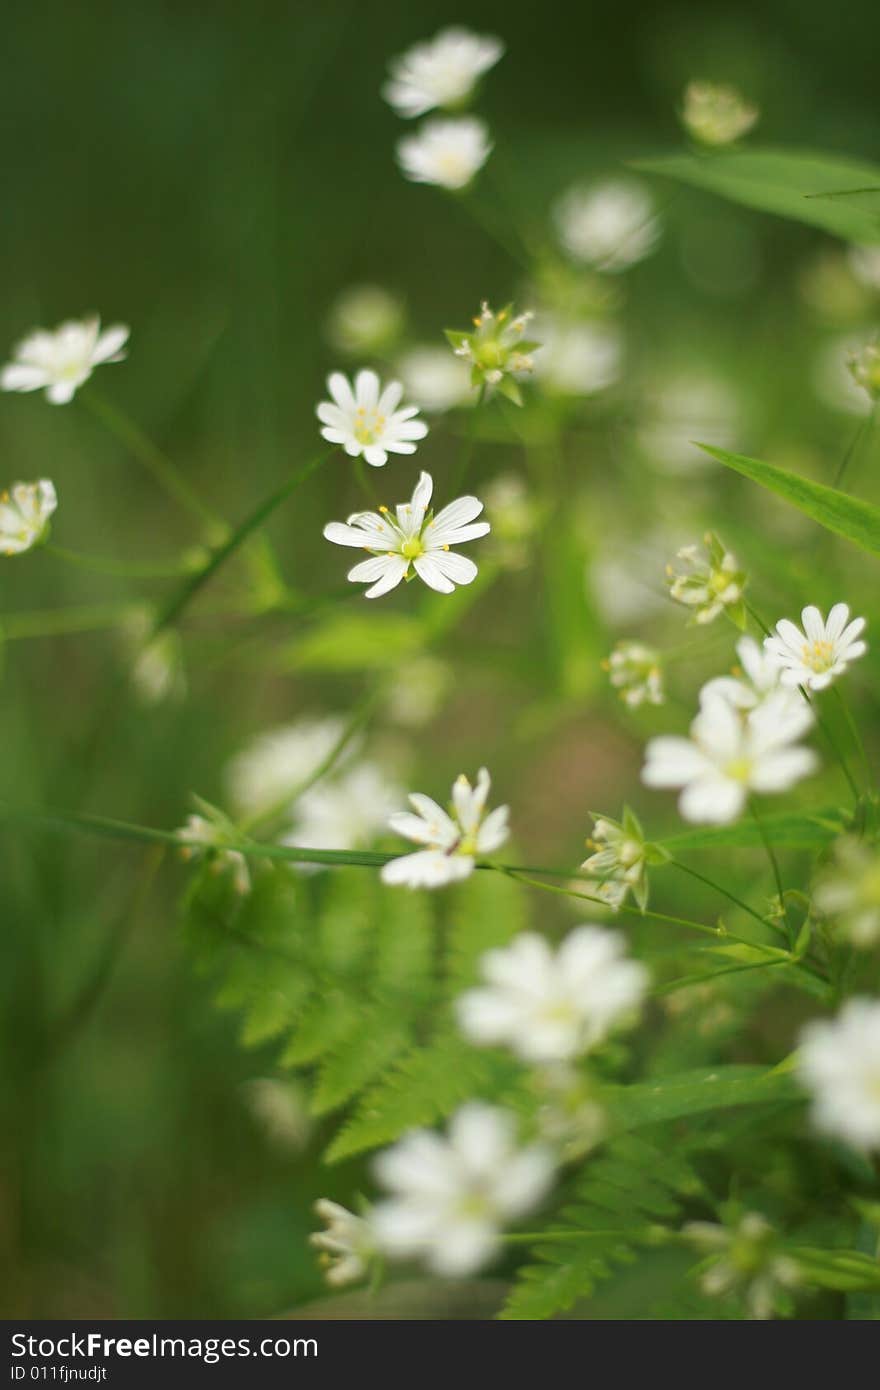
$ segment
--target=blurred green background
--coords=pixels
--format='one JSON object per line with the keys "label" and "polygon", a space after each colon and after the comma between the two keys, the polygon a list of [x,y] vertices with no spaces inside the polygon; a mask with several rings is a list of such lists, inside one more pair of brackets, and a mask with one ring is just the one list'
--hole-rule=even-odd
{"label": "blurred green background", "polygon": [[[9,7],[4,17],[1,343],[90,310],[133,326],[128,363],[100,371],[94,387],[134,417],[221,514],[235,521],[318,446],[314,408],[328,370],[344,363],[324,332],[338,292],[363,280],[389,287],[405,300],[410,339],[439,342],[443,327],[464,326],[481,301],[524,300],[557,271],[541,250],[530,273],[482,228],[488,218],[516,245],[545,247],[550,203],[575,178],[614,174],[625,160],[681,145],[675,106],[691,76],[734,81],[762,106],[761,141],[877,156],[876,7],[772,0],[749,4],[471,5],[464,16],[436,3],[88,3]],[[557,405],[533,401],[520,420],[530,457],[500,414],[486,415],[468,486],[527,471],[549,518],[528,565],[502,574],[437,648],[455,674],[440,711],[407,752],[415,785],[440,795],[458,771],[488,762],[531,862],[579,863],[591,808],[616,813],[624,795],[674,824],[672,805],[636,787],[644,733],[685,723],[699,672],[729,665],[731,634],[682,673],[672,708],[637,718],[611,701],[598,662],[620,635],[656,636],[651,624],[620,627],[583,577],[671,527],[682,542],[714,524],[760,577],[763,608],[793,611],[808,581],[819,604],[863,592],[859,561],[736,480],[695,468],[644,474],[639,421],[670,367],[713,369],[740,401],[730,445],[829,480],[859,420],[815,382],[823,352],[877,321],[878,296],[848,282],[823,234],[656,186],[666,231],[658,254],[633,271],[617,313],[627,337],[626,373],[612,397],[564,414],[564,446],[556,444]],[[273,1048],[245,1051],[181,946],[175,912],[184,876],[140,848],[3,828],[0,951],[0,1287],[6,1317],[267,1316],[319,1294],[320,1280],[305,1242],[313,1197],[357,1186],[357,1165],[328,1179],[317,1161],[326,1120],[308,1141],[271,1139],[244,1083],[276,1074]],[[120,631],[97,615],[92,632],[24,638],[41,610],[124,603],[164,592],[161,585],[84,572],[42,551],[3,566],[0,589],[3,724],[2,799],[11,805],[76,807],[168,829],[183,821],[192,790],[220,801],[223,765],[251,734],[314,710],[345,711],[365,690],[364,673],[298,657],[301,625],[285,610],[255,614],[241,599],[242,581],[263,582],[260,547],[218,579],[186,625],[187,699],[145,706],[130,695]],[[51,476],[61,499],[53,534],[60,545],[147,565],[173,559],[196,539],[192,526],[80,402],[55,410],[36,395],[0,399],[3,481]],[[378,96],[388,58],[451,21],[503,37],[508,51],[479,96],[497,146],[473,206],[403,181],[392,154],[404,126]],[[360,503],[351,470],[339,454],[273,520],[270,531],[286,582],[308,596],[339,589],[346,557],[329,553],[320,526]],[[450,487],[465,425],[452,416],[433,430],[417,459]],[[389,503],[409,494],[411,465],[396,462],[379,481]],[[408,589],[385,602],[384,613],[412,614],[425,597]],[[854,486],[878,501],[875,449]],[[682,641],[682,615],[661,611],[669,646]],[[362,616],[357,594],[338,611]]]}

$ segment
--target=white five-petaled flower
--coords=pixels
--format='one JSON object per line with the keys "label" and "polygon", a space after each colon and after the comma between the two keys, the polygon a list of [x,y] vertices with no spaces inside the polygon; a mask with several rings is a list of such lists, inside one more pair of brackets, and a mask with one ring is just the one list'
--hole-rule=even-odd
{"label": "white five-petaled flower", "polygon": [[504,51],[504,43],[492,36],[481,36],[459,27],[450,27],[441,31],[431,40],[417,44],[390,64],[391,80],[383,87],[382,95],[400,116],[407,118],[417,117],[434,108],[456,108],[468,99],[478,79],[498,62]]}
{"label": "white five-petaled flower", "polygon": [[486,802],[491,783],[487,769],[481,768],[474,787],[462,773],[452,787],[452,802],[449,814],[431,798],[421,793],[411,793],[409,799],[417,814],[405,811],[393,814],[388,824],[399,834],[427,848],[390,861],[383,867],[381,876],[384,882],[418,888],[434,888],[468,877],[473,870],[478,856],[493,853],[507,840],[509,808],[502,805],[486,815]]}
{"label": "white five-petaled flower", "polygon": [[401,383],[393,381],[382,390],[379,378],[372,370],[365,369],[358,372],[353,387],[348,378],[340,372],[331,373],[327,383],[333,402],[320,402],[316,412],[323,425],[321,435],[330,442],[341,445],[350,457],[362,456],[371,466],[383,466],[387,461],[388,453],[411,454],[416,451],[416,442],[428,434],[428,427],[423,421],[413,418],[418,415],[418,406],[398,407],[404,392]]}
{"label": "white five-petaled flower", "polygon": [[570,189],[555,206],[554,213],[561,243],[570,255],[600,271],[618,273],[641,261],[655,249],[660,235],[660,227],[650,195],[641,183],[627,179],[614,179],[592,186],[576,186]]}
{"label": "white five-petaled flower", "polygon": [[765,793],[785,791],[816,768],[817,758],[812,750],[795,745],[814,720],[807,701],[794,702],[787,690],[769,695],[762,703],[744,716],[725,699],[718,696],[705,699],[692,725],[690,738],[663,736],[648,741],[642,779],[646,785],[657,788],[683,788],[678,805],[683,818],[692,822],[721,823],[731,822],[742,812],[750,792]]}
{"label": "white five-petaled flower", "polygon": [[320,1257],[327,1283],[333,1287],[340,1287],[357,1282],[365,1277],[376,1252],[375,1239],[369,1221],[356,1215],[341,1205],[328,1199],[322,1198],[314,1203],[315,1214],[326,1223],[326,1231],[312,1233],[309,1238],[311,1246],[321,1252]]}
{"label": "white five-petaled flower", "polygon": [[737,709],[744,710],[753,709],[780,686],[780,663],[772,653],[763,649],[752,637],[744,636],[737,642],[736,649],[741,666],[741,673],[716,677],[707,682],[700,691],[700,702],[721,696]]}
{"label": "white five-petaled flower", "polygon": [[347,574],[350,581],[371,584],[365,595],[369,599],[383,595],[411,576],[411,568],[431,589],[448,594],[458,585],[471,583],[479,571],[473,561],[452,551],[452,547],[487,534],[490,529],[489,522],[475,522],[484,505],[475,496],[465,496],[449,504],[435,515],[429,507],[434,483],[428,473],[422,472],[409,503],[397,504],[394,516],[384,507],[377,512],[352,513],[346,523],[330,522],[324,529],[324,537],[335,544],[363,549],[371,553],[371,558],[355,565]]}
{"label": "white five-petaled flower", "polygon": [[45,534],[51,516],[57,508],[57,497],[53,482],[44,479],[33,483],[16,482],[8,491],[0,492],[0,555],[10,556],[27,551],[40,541]]}
{"label": "white five-petaled flower", "polygon": [[765,639],[764,647],[781,665],[780,681],[783,685],[818,690],[825,688],[855,660],[867,652],[866,642],[858,640],[866,625],[864,617],[849,622],[849,606],[839,602],[833,606],[825,621],[819,609],[811,605],[804,608],[801,615],[803,630],[787,619],[781,619],[776,625],[776,634]]}
{"label": "white five-petaled flower", "polygon": [[483,121],[475,117],[462,117],[453,119],[437,118],[428,120],[415,135],[406,136],[397,143],[397,158],[403,174],[412,181],[437,185],[450,190],[459,190],[467,186],[489,157],[492,147],[488,129]]}
{"label": "white five-petaled flower", "polygon": [[522,932],[509,947],[487,952],[479,963],[485,986],[465,992],[455,1003],[460,1028],[471,1041],[482,1045],[505,1044],[525,1061],[537,1063],[567,1062],[588,1052],[641,1003],[648,977],[643,965],[625,958],[625,942],[621,934],[586,924],[571,931],[556,951],[537,933]]}
{"label": "white five-petaled flower", "polygon": [[813,1098],[812,1119],[818,1128],[861,1148],[880,1149],[880,1001],[867,998],[854,998],[849,1001],[835,1020],[810,1023],[803,1031],[798,1052],[798,1069],[802,1082]]}
{"label": "white five-petaled flower", "polygon": [[373,1167],[378,1181],[392,1194],[373,1208],[371,1221],[380,1249],[392,1258],[420,1258],[432,1272],[447,1277],[463,1277],[481,1268],[498,1250],[501,1227],[525,1215],[540,1203],[553,1181],[554,1162],[551,1151],[540,1144],[518,1147],[514,1115],[486,1103],[472,1101],[462,1106],[451,1119],[446,1137],[428,1130],[414,1130],[377,1158]]}
{"label": "white five-petaled flower", "polygon": [[122,361],[126,355],[123,349],[131,331],[124,325],[114,325],[101,332],[99,317],[91,317],[85,320],[64,322],[54,330],[37,329],[17,344],[13,350],[14,360],[5,366],[0,377],[0,387],[5,390],[25,392],[44,388],[47,399],[54,404],[69,403],[78,388],[90,377],[96,365]]}

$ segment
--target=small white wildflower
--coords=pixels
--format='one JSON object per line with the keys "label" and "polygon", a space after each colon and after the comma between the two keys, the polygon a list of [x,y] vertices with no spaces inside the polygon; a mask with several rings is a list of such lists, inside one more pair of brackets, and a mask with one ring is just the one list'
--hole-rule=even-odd
{"label": "small white wildflower", "polygon": [[509,947],[487,952],[478,963],[485,986],[467,991],[455,1002],[460,1028],[472,1042],[482,1045],[504,1044],[525,1061],[534,1063],[565,1062],[584,1055],[604,1040],[610,1032],[637,1009],[645,993],[648,977],[644,966],[625,957],[626,942],[620,934],[587,924],[571,930],[556,951],[537,933],[522,932]]}
{"label": "small white wildflower", "polygon": [[865,654],[868,645],[859,639],[866,625],[865,618],[849,619],[850,609],[845,603],[838,603],[831,608],[826,622],[818,608],[811,605],[804,608],[801,615],[803,630],[785,618],[776,623],[776,634],[765,638],[764,648],[781,666],[780,681],[784,686],[820,690],[830,685],[834,679],[845,671],[850,663]]}
{"label": "small white wildflower", "polygon": [[325,1231],[313,1233],[309,1238],[311,1245],[320,1252],[320,1259],[327,1283],[332,1287],[341,1287],[358,1282],[365,1278],[376,1255],[375,1237],[369,1220],[358,1216],[336,1202],[321,1197],[314,1205],[315,1214],[328,1226]]}
{"label": "small white wildflower", "polygon": [[455,191],[465,188],[487,161],[492,149],[488,128],[484,122],[473,116],[450,119],[437,118],[426,121],[417,133],[403,138],[397,144],[397,159],[404,176],[411,181],[431,184]]}
{"label": "small white wildflower", "polygon": [[236,828],[221,811],[198,798],[194,798],[204,814],[190,814],[183,826],[176,831],[178,840],[182,842],[181,857],[186,860],[207,859],[215,872],[230,871],[236,892],[243,895],[250,891],[251,879],[246,859],[241,852],[228,848],[229,841],[236,838]]}
{"label": "small white wildflower", "polygon": [[390,861],[383,867],[381,875],[384,882],[418,888],[434,888],[468,877],[473,871],[478,857],[493,853],[508,839],[509,807],[501,806],[486,815],[486,803],[491,783],[487,770],[481,767],[474,787],[462,773],[454,782],[449,814],[425,794],[411,793],[408,798],[417,813],[403,811],[391,816],[389,824],[395,832],[427,848]]}
{"label": "small white wildflower", "polygon": [[470,378],[466,365],[441,346],[425,345],[412,348],[398,360],[397,368],[408,395],[423,410],[433,413],[441,413],[465,404],[471,397]]}
{"label": "small white wildflower", "polygon": [[431,40],[417,44],[390,64],[391,79],[383,88],[382,95],[400,116],[407,118],[417,117],[435,108],[455,109],[467,102],[479,78],[499,61],[504,51],[504,43],[492,36],[480,36],[460,27],[450,27],[441,31]]}
{"label": "small white wildflower", "polygon": [[835,843],[832,861],[818,875],[813,894],[813,904],[818,911],[831,919],[840,936],[857,948],[866,949],[880,945],[880,850],[876,844],[867,844],[855,836],[841,836]]}
{"label": "small white wildflower", "polygon": [[849,356],[847,364],[852,378],[857,385],[867,392],[872,401],[880,401],[880,346],[876,343],[869,343]]}
{"label": "small white wildflower", "polygon": [[462,1105],[449,1122],[447,1137],[428,1130],[414,1130],[376,1159],[374,1169],[378,1182],[392,1194],[373,1208],[372,1223],[381,1250],[392,1258],[422,1260],[432,1272],[445,1277],[462,1277],[479,1270],[498,1252],[500,1229],[534,1209],[546,1195],[554,1175],[554,1161],[550,1150],[541,1145],[517,1146],[515,1117],[499,1108],[475,1101]]}
{"label": "small white wildflower", "polygon": [[702,625],[709,623],[726,610],[734,622],[742,628],[746,623],[743,596],[748,576],[740,569],[735,555],[727,550],[712,532],[704,537],[705,546],[689,545],[678,550],[677,559],[684,563],[678,572],[672,565],[667,566],[667,577],[671,599],[692,609],[693,622]]}
{"label": "small white wildflower", "polygon": [[643,185],[633,180],[619,179],[588,186],[574,186],[562,197],[553,210],[561,244],[572,257],[601,271],[616,273],[624,271],[645,258],[656,248],[660,235],[660,226],[651,197]]}
{"label": "small white wildflower", "polygon": [[754,127],[760,117],[759,109],[746,101],[733,86],[693,80],[686,86],[681,119],[688,133],[697,141],[707,146],[718,147],[731,144]]}
{"label": "small white wildflower", "polygon": [[798,1067],[800,1078],[813,1099],[812,1120],[819,1129],[861,1148],[880,1149],[880,1001],[867,998],[850,999],[835,1020],[810,1023],[802,1032],[798,1053]]}
{"label": "small white wildflower", "polygon": [[57,497],[55,488],[51,480],[43,479],[33,483],[16,482],[10,489],[0,493],[0,555],[10,556],[26,552],[46,537],[51,518],[57,507]]}
{"label": "small white wildflower", "polygon": [[45,388],[46,398],[54,404],[69,403],[78,388],[90,377],[96,365],[122,361],[126,354],[122,349],[129,336],[129,327],[122,325],[115,325],[101,332],[99,317],[93,317],[80,321],[66,321],[53,330],[37,329],[16,345],[13,350],[14,360],[5,366],[0,377],[0,387],[5,390],[24,392]]}
{"label": "small white wildflower", "polygon": [[741,814],[750,792],[772,793],[785,791],[817,768],[817,757],[812,750],[795,745],[814,721],[807,701],[794,702],[786,690],[771,695],[743,717],[724,697],[705,698],[691,729],[691,738],[662,736],[648,741],[642,781],[653,788],[683,788],[678,807],[684,819],[699,823],[729,823]]}
{"label": "small white wildflower", "polygon": [[332,346],[352,357],[381,353],[398,338],[404,323],[404,310],[400,298],[383,287],[369,284],[359,284],[345,289],[333,303],[327,321],[327,337]]}
{"label": "small white wildflower", "polygon": [[624,807],[623,821],[619,823],[608,817],[595,817],[592,837],[586,843],[596,851],[580,866],[589,876],[600,880],[596,894],[617,911],[631,890],[639,907],[644,911],[648,901],[648,867],[660,865],[668,861],[668,855],[658,846],[647,841],[640,822],[629,807]]}
{"label": "small white wildflower", "polygon": [[412,454],[416,451],[416,442],[428,434],[428,425],[414,418],[418,413],[418,406],[398,407],[403,395],[402,384],[393,380],[383,390],[378,375],[371,370],[365,369],[357,373],[353,388],[348,378],[340,372],[331,373],[327,383],[333,401],[319,403],[316,412],[323,425],[321,435],[330,442],[342,445],[347,455],[354,457],[363,456],[367,463],[377,467],[386,464],[389,453]]}
{"label": "small white wildflower", "polygon": [[815,355],[811,373],[811,383],[818,397],[831,409],[853,415],[867,416],[872,408],[872,397],[855,379],[850,368],[851,359],[863,350],[865,343],[865,331],[835,334],[820,347]]}
{"label": "small white wildflower", "polygon": [[[311,717],[258,734],[230,763],[226,775],[229,798],[238,813],[247,818],[258,817],[292,800],[302,785],[311,778],[331,754],[346,730],[343,720],[335,716]],[[359,748],[358,739],[352,739],[335,764],[338,772]]]}
{"label": "small white wildflower", "polygon": [[533,370],[534,364],[532,353],[542,345],[538,341],[524,339],[524,329],[534,314],[527,312],[512,316],[512,304],[495,313],[484,300],[479,316],[473,318],[474,330],[446,330],[446,336],[456,356],[466,362],[470,368],[472,386],[495,388],[517,405],[522,405],[522,397],[515,377]]}
{"label": "small white wildflower", "polygon": [[558,318],[549,319],[542,314],[539,327],[543,347],[535,367],[536,375],[550,393],[562,396],[591,396],[609,388],[619,380],[622,369],[623,347],[622,335],[616,326],[601,322],[569,321]]}
{"label": "small white wildflower", "polygon": [[622,700],[629,706],[635,708],[645,703],[660,705],[665,701],[661,660],[658,651],[640,642],[624,640],[616,644],[615,648],[602,664],[609,674],[610,683],[618,692]]}
{"label": "small white wildflower", "polygon": [[388,508],[383,507],[377,512],[352,513],[346,523],[330,522],[324,528],[324,538],[336,544],[370,551],[371,558],[354,566],[347,574],[350,581],[370,584],[365,596],[373,599],[385,594],[414,572],[431,588],[442,593],[452,593],[456,585],[471,584],[478,572],[476,564],[469,558],[456,553],[450,548],[487,534],[490,529],[489,522],[475,522],[484,505],[474,496],[465,496],[449,504],[435,515],[429,507],[434,484],[429,474],[422,472],[409,503],[398,504],[393,518]]}
{"label": "small white wildflower", "polygon": [[699,1280],[702,1291],[712,1297],[736,1296],[742,1298],[752,1319],[764,1320],[789,1309],[789,1292],[802,1282],[796,1262],[780,1251],[777,1233],[763,1216],[749,1211],[729,1225],[702,1221],[686,1223],[681,1232],[697,1250],[707,1256]]}
{"label": "small white wildflower", "polygon": [[764,649],[751,636],[743,636],[736,645],[741,671],[711,679],[700,689],[699,702],[719,696],[741,711],[753,709],[767,696],[780,688],[781,664],[772,653]]}

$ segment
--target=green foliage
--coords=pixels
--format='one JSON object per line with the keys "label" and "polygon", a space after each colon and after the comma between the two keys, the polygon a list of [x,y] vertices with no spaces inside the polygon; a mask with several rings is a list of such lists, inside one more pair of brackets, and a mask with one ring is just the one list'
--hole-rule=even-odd
{"label": "green foliage", "polygon": [[723,826],[697,826],[666,837],[659,843],[671,855],[689,851],[734,848],[763,848],[765,835],[777,848],[792,849],[817,849],[829,843],[845,829],[847,821],[845,814],[834,807],[812,813],[787,812],[763,815],[760,827],[753,818]]}

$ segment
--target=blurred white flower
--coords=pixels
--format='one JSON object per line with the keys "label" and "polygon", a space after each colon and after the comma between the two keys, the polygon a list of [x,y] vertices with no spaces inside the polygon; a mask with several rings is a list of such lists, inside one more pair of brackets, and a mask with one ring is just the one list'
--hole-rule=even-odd
{"label": "blurred white flower", "polygon": [[242,1085],[242,1093],[246,1106],[268,1140],[282,1152],[297,1153],[304,1150],[314,1129],[314,1122],[310,1113],[306,1088],[299,1081],[267,1077],[251,1078]]}
{"label": "blurred white flower", "polygon": [[473,1042],[480,1045],[504,1044],[527,1063],[567,1062],[591,1050],[640,1005],[647,985],[647,972],[641,964],[625,958],[626,943],[622,935],[586,924],[571,931],[555,952],[542,936],[529,932],[520,933],[508,948],[486,952],[478,964],[485,986],[467,991],[455,1002],[461,1031]]}
{"label": "blurred white flower", "polygon": [[869,844],[853,835],[839,837],[835,844],[832,861],[820,871],[813,893],[813,904],[818,911],[831,919],[838,935],[857,948],[866,949],[880,945],[880,850],[876,843]]}
{"label": "blurred white flower", "polygon": [[55,488],[51,480],[43,479],[33,483],[16,482],[9,490],[0,493],[0,555],[9,556],[26,552],[43,539],[46,535],[51,517],[57,508],[57,497]]}
{"label": "blurred white flower", "polygon": [[743,812],[749,793],[783,792],[817,768],[817,757],[812,750],[795,745],[813,723],[812,713],[806,701],[794,702],[786,690],[771,695],[743,717],[726,699],[717,697],[704,700],[688,738],[663,736],[648,741],[642,781],[653,788],[683,788],[678,807],[684,819],[699,823],[729,823]]}
{"label": "blurred white flower", "polygon": [[874,290],[880,290],[880,245],[855,245],[848,248],[847,258],[851,271],[861,285]]}
{"label": "blurred white flower", "polygon": [[865,391],[873,402],[880,400],[880,344],[873,342],[865,345],[858,351],[850,354],[847,363],[850,374],[855,384]]}
{"label": "blurred white flower", "polygon": [[764,639],[764,648],[781,667],[780,682],[786,686],[820,690],[830,685],[836,677],[844,672],[850,663],[865,654],[868,645],[859,639],[866,626],[866,619],[860,618],[849,621],[850,610],[847,604],[839,603],[833,606],[826,621],[817,607],[810,605],[804,608],[801,615],[803,630],[785,618],[776,623],[776,634]]}
{"label": "blurred white flower", "polygon": [[428,1130],[414,1130],[375,1159],[374,1169],[378,1182],[393,1194],[373,1208],[371,1223],[381,1249],[392,1258],[420,1258],[433,1273],[448,1277],[463,1277],[481,1268],[498,1252],[501,1227],[529,1213],[545,1196],[554,1177],[554,1161],[550,1150],[540,1145],[517,1146],[515,1116],[501,1109],[474,1100],[462,1106],[449,1121],[448,1138]]}
{"label": "blurred white flower", "polygon": [[422,409],[428,412],[441,413],[465,403],[471,396],[470,376],[466,366],[441,346],[425,345],[412,348],[399,359],[397,368],[408,395]]}
{"label": "blurred white flower", "polygon": [[777,1232],[763,1216],[749,1211],[730,1225],[699,1221],[686,1223],[681,1232],[698,1251],[708,1257],[699,1279],[701,1289],[709,1296],[718,1297],[733,1294],[743,1299],[751,1319],[766,1320],[777,1311],[788,1311],[788,1291],[802,1283],[797,1263],[779,1250]]}
{"label": "blurred white flower", "polygon": [[570,255],[598,270],[616,273],[623,271],[647,257],[657,246],[661,229],[650,194],[642,184],[634,180],[616,179],[589,186],[574,186],[555,205],[554,216],[561,243]]}
{"label": "blurred white flower", "polygon": [[755,708],[768,695],[780,687],[781,664],[773,654],[765,650],[751,637],[743,636],[735,646],[742,668],[739,674],[721,676],[709,680],[700,691],[700,702],[719,696],[725,699],[738,710],[749,710]]}
{"label": "blurred white flower", "polygon": [[817,1128],[861,1148],[880,1149],[880,1001],[867,998],[854,998],[849,1001],[834,1020],[810,1023],[802,1032],[798,1050],[798,1069],[801,1081],[813,1098],[812,1119]]}
{"label": "blurred white flower", "polygon": [[370,762],[358,762],[342,772],[321,780],[298,797],[292,809],[292,826],[280,843],[294,847],[339,850],[368,847],[387,825],[390,814],[401,798],[401,790],[387,779],[379,766]]}
{"label": "blurred white flower", "polygon": [[860,332],[834,336],[820,348],[814,360],[811,376],[812,383],[818,397],[830,408],[853,415],[867,415],[872,407],[871,398],[854,379],[848,364],[853,353],[857,353],[863,348],[865,339],[873,329],[867,328]]}
{"label": "blurred white flower", "polygon": [[383,466],[387,461],[388,453],[413,454],[416,450],[416,442],[428,434],[428,425],[414,418],[418,413],[418,405],[397,409],[404,393],[401,383],[392,380],[383,390],[378,375],[371,370],[365,369],[358,372],[354,382],[354,390],[347,376],[338,372],[331,373],[327,383],[333,402],[320,402],[317,408],[317,414],[322,423],[321,435],[331,443],[343,445],[346,454],[352,457],[362,456],[371,466]]}
{"label": "blurred white flower", "polygon": [[689,134],[697,141],[712,148],[731,144],[755,126],[760,114],[758,107],[747,102],[733,86],[702,81],[691,81],[685,89],[682,113],[682,121]]}
{"label": "blurred white flower", "polygon": [[492,147],[488,129],[484,122],[473,116],[451,119],[434,118],[426,122],[415,135],[406,136],[397,143],[397,159],[403,173],[409,180],[436,185],[451,190],[459,190],[467,186],[489,157]]}
{"label": "blurred white flower", "polygon": [[679,547],[684,538],[680,531],[673,532],[662,527],[644,532],[635,541],[633,536],[608,527],[595,536],[595,525],[591,523],[589,534],[591,541],[599,546],[598,552],[585,571],[586,588],[590,601],[595,603],[606,625],[613,629],[637,623],[641,626],[648,618],[668,612],[668,600],[661,581],[669,553]]}
{"label": "blurred white flower", "polygon": [[404,323],[404,310],[400,298],[383,287],[369,284],[360,284],[346,288],[333,303],[327,321],[327,337],[332,346],[349,355],[362,356],[381,352],[398,338]]}
{"label": "blurred white flower", "polygon": [[215,872],[230,871],[236,892],[243,895],[250,891],[251,879],[247,861],[241,852],[228,848],[229,841],[235,839],[235,827],[219,810],[197,799],[205,814],[191,814],[175,834],[183,846],[179,852],[184,860],[195,860],[205,857]]}
{"label": "blurred white flower", "polygon": [[616,326],[601,322],[571,321],[541,315],[537,330],[541,336],[542,348],[535,365],[536,375],[551,393],[572,396],[589,396],[606,389],[619,381],[622,369],[623,347],[622,335]]}
{"label": "blurred white flower", "polygon": [[735,391],[723,377],[700,369],[671,375],[645,393],[643,419],[637,430],[638,444],[648,460],[671,475],[686,475],[712,466],[709,457],[697,447],[697,442],[729,449],[736,444],[741,425],[741,403]]}
{"label": "blurred white flower", "polygon": [[509,808],[503,805],[486,815],[486,802],[490,786],[490,778],[486,768],[481,768],[473,788],[466,776],[460,774],[453,786],[450,814],[425,794],[411,793],[408,798],[418,815],[406,811],[393,814],[388,823],[396,833],[427,848],[392,860],[383,867],[381,875],[383,882],[415,888],[435,888],[468,877],[473,871],[478,857],[492,853],[508,839]]}
{"label": "blurred white flower", "polygon": [[429,508],[433,487],[431,475],[422,472],[409,503],[398,504],[394,519],[388,509],[351,514],[346,523],[330,522],[324,529],[324,537],[335,544],[367,550],[372,557],[354,566],[347,574],[350,581],[370,584],[365,597],[374,598],[386,594],[414,571],[430,588],[443,593],[452,593],[456,585],[470,584],[479,572],[473,561],[452,551],[451,547],[488,534],[490,523],[473,520],[483,511],[483,504],[474,496],[465,496],[449,504],[435,516]]}
{"label": "blurred white flower", "polygon": [[69,403],[78,388],[90,377],[96,365],[122,361],[126,354],[122,349],[131,332],[126,325],[114,325],[101,332],[99,317],[91,317],[81,321],[66,321],[53,330],[37,329],[16,345],[13,350],[14,360],[5,366],[0,377],[0,387],[5,390],[24,392],[45,388],[46,398],[54,404]]}
{"label": "blurred white flower", "polygon": [[[312,717],[258,734],[243,751],[234,757],[227,769],[226,780],[230,800],[238,813],[248,819],[283,807],[286,800],[291,802],[301,786],[312,777],[337,746],[345,731],[344,720],[334,716]],[[358,748],[358,740],[352,739],[336,763],[338,770]]]}
{"label": "blurred white flower", "polygon": [[375,1236],[370,1222],[329,1199],[322,1198],[314,1203],[315,1214],[326,1224],[326,1231],[312,1233],[309,1244],[319,1251],[326,1281],[332,1287],[341,1287],[358,1282],[366,1276],[376,1254]]}
{"label": "blurred white flower", "polygon": [[407,118],[417,117],[434,108],[457,108],[469,98],[478,79],[498,62],[504,51],[504,45],[498,38],[478,35],[460,27],[450,27],[441,31],[431,40],[417,44],[390,64],[391,78],[383,88],[382,95],[400,116]]}
{"label": "blurred white flower", "polygon": [[647,703],[660,706],[665,700],[661,660],[658,652],[642,643],[634,641],[620,641],[602,664],[609,674],[610,683],[618,691],[620,698],[630,707],[635,708]]}
{"label": "blurred white flower", "polygon": [[671,564],[667,566],[667,579],[670,595],[673,600],[691,609],[693,622],[700,625],[709,624],[726,609],[737,625],[744,626],[743,596],[747,581],[746,573],[739,569],[737,559],[713,533],[706,533],[703,547],[694,544],[683,547],[677,552],[677,559],[683,563],[678,572]]}

